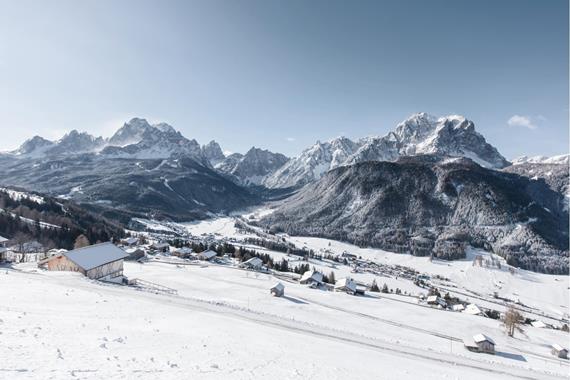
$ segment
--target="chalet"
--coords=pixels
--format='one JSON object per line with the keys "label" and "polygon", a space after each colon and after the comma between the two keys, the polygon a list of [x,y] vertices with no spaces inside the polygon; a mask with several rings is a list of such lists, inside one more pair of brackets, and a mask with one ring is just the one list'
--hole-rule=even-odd
{"label": "chalet", "polygon": [[557,344],[552,344],[552,348],[551,353],[555,356],[559,358],[566,359],[568,359],[568,350]]}
{"label": "chalet", "polygon": [[356,294],[357,287],[356,282],[349,278],[342,278],[335,282],[334,289],[336,291],[342,291],[352,295]]}
{"label": "chalet", "polygon": [[193,251],[192,248],[188,247],[184,247],[177,249],[173,252],[172,251],[172,255],[183,258],[188,258],[192,256],[193,255]]}
{"label": "chalet", "polygon": [[210,260],[217,256],[217,252],[211,250],[207,250],[199,253],[198,254],[198,258],[201,260],[209,261]]}
{"label": "chalet", "polygon": [[280,282],[279,282],[274,285],[274,286],[270,288],[270,294],[277,297],[282,297],[284,294],[284,289],[285,289],[284,285]]}
{"label": "chalet", "polygon": [[259,258],[258,257],[254,257],[240,264],[240,267],[247,269],[257,270],[261,269],[263,265],[263,261]]}
{"label": "chalet", "polygon": [[139,238],[137,237],[130,237],[125,239],[124,239],[121,241],[122,245],[129,247],[131,247],[139,244]]}
{"label": "chalet", "polygon": [[494,354],[495,352],[495,342],[490,338],[483,334],[478,334],[470,338],[464,340],[464,344],[467,349],[471,351],[476,352]]}
{"label": "chalet", "polygon": [[52,271],[71,271],[80,272],[90,279],[115,281],[122,280],[123,270],[123,261],[128,255],[121,249],[109,242],[93,245],[62,253],[42,261],[38,264]]}
{"label": "chalet", "polygon": [[323,284],[322,283],[323,277],[322,273],[314,271],[315,270],[309,270],[311,271],[307,271],[302,275],[300,281],[299,279],[300,284],[317,285]]}
{"label": "chalet", "polygon": [[8,239],[1,236],[0,237],[0,262],[8,260],[7,259],[7,247]]}
{"label": "chalet", "polygon": [[156,252],[160,252],[164,253],[169,252],[170,248],[169,244],[164,242],[156,242],[151,245],[150,248]]}
{"label": "chalet", "polygon": [[481,315],[482,313],[481,309],[476,305],[474,304],[469,304],[465,309],[463,312],[467,314],[474,315]]}

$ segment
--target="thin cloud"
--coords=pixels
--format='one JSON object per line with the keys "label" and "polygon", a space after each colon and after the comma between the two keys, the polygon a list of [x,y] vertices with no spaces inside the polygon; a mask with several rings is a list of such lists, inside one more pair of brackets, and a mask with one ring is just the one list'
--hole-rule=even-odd
{"label": "thin cloud", "polygon": [[288,137],[285,139],[289,142],[294,142],[296,139],[292,137]]}
{"label": "thin cloud", "polygon": [[519,115],[512,115],[514,116],[510,117],[507,123],[510,127],[522,127],[527,128],[533,130],[538,128],[538,126],[532,121],[531,117],[527,116]]}

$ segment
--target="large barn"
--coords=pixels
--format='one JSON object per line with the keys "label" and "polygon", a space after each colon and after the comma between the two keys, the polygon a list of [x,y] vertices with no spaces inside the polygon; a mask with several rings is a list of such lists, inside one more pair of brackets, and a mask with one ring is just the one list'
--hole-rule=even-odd
{"label": "large barn", "polygon": [[100,280],[117,280],[122,279],[123,271],[123,261],[128,255],[126,252],[109,242],[76,249],[54,256],[39,263],[51,271],[73,271],[80,272],[89,278]]}

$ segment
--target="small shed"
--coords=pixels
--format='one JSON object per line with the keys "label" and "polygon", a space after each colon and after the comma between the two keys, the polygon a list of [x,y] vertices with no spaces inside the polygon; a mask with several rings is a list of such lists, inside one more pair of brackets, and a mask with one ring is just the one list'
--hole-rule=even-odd
{"label": "small shed", "polygon": [[342,278],[335,282],[334,289],[336,291],[342,291],[352,295],[356,294],[357,286],[356,282],[354,281],[350,278]]}
{"label": "small shed", "polygon": [[481,315],[482,313],[482,312],[477,305],[473,304],[469,304],[465,309],[463,312],[467,314],[474,315]]}
{"label": "small shed", "polygon": [[210,260],[217,256],[217,253],[214,251],[210,250],[206,250],[198,254],[198,258],[201,260],[209,261]]}
{"label": "small shed", "polygon": [[555,356],[559,358],[566,359],[568,359],[568,350],[557,344],[552,344],[552,348],[551,353]]}
{"label": "small shed", "polygon": [[472,338],[464,340],[464,344],[467,349],[471,351],[476,352],[494,354],[495,352],[495,342],[489,337],[483,334],[476,334]]}
{"label": "small shed", "polygon": [[170,248],[169,244],[165,242],[156,242],[151,245],[150,248],[155,251],[164,253],[169,252]]}
{"label": "small shed", "polygon": [[93,245],[62,253],[42,261],[38,265],[46,267],[51,271],[72,271],[79,272],[92,279],[103,280],[111,280],[122,279],[123,271],[123,263],[125,258],[128,257],[127,253],[110,242]]}
{"label": "small shed", "polygon": [[302,275],[300,281],[299,279],[300,284],[306,284],[310,285],[314,284],[319,285],[322,283],[323,277],[322,273],[312,270],[308,271],[307,271]]}
{"label": "small shed", "polygon": [[452,305],[451,309],[454,311],[459,312],[463,311],[465,308],[463,304],[454,304],[456,305]]}
{"label": "small shed", "polygon": [[536,328],[547,328],[547,326],[544,322],[540,320],[536,320],[531,322],[531,325]]}
{"label": "small shed", "polygon": [[280,297],[284,295],[284,289],[285,289],[284,285],[280,282],[279,282],[274,285],[274,286],[270,288],[270,294],[277,297]]}
{"label": "small shed", "polygon": [[263,261],[259,258],[258,257],[254,257],[244,262],[239,265],[243,268],[248,269],[258,270],[261,269],[263,265]]}

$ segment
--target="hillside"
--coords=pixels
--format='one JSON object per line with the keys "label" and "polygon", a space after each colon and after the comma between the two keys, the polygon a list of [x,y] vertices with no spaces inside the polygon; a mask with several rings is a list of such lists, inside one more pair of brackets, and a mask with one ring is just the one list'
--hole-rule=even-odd
{"label": "hillside", "polygon": [[102,242],[122,238],[125,234],[122,226],[90,211],[70,201],[51,198],[46,196],[12,189],[0,188],[0,235],[10,239],[25,241],[35,240],[40,242],[46,248],[57,248],[72,249],[76,238],[81,234],[85,235],[91,243]]}
{"label": "hillside", "polygon": [[434,156],[406,157],[396,162],[368,162],[338,168],[326,174],[321,180],[304,188],[282,205],[272,214],[263,219],[260,223],[274,231],[283,231],[293,235],[324,237],[399,252],[450,259],[463,258],[468,245],[490,249],[507,259],[514,266],[550,273],[568,273],[568,213],[564,206],[564,198],[541,181],[533,181],[515,174],[504,173],[483,168],[467,159],[442,160]]}

